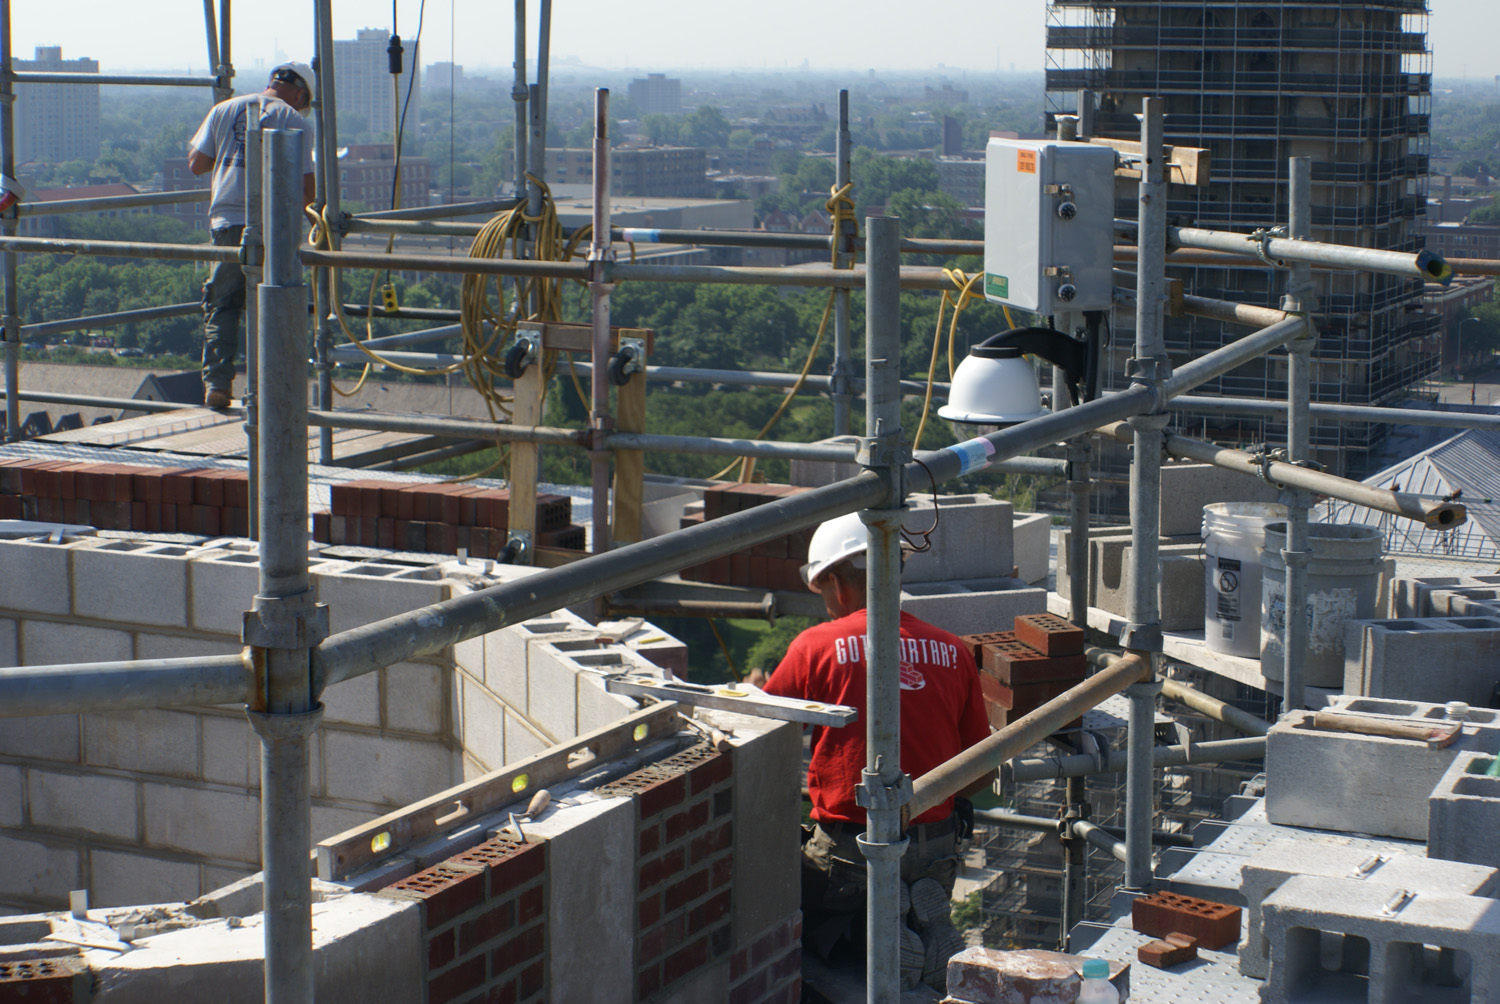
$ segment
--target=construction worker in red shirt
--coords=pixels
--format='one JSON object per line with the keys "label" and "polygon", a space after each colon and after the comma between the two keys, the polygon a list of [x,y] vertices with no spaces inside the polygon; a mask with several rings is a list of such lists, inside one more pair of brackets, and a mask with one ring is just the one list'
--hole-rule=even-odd
{"label": "construction worker in red shirt", "polygon": [[[864,831],[866,816],[854,798],[867,758],[864,726],[857,723],[841,728],[812,726],[808,782],[813,826],[804,827],[802,859],[805,944],[829,962],[852,946],[862,956],[867,865],[855,839]],[[770,677],[753,670],[750,679],[770,694],[855,707],[863,720],[866,702],[866,528],[855,513],[822,523],[813,536],[803,574],[810,589],[822,596],[831,621],[802,631]],[[973,656],[956,636],[903,612],[900,619],[901,767],[909,776],[920,776],[990,735]],[[950,905],[962,842],[972,828],[972,810],[964,800],[949,800],[914,819],[905,832],[909,843],[902,861],[903,903],[902,982],[909,989],[921,982],[944,990],[948,958],[965,946],[951,922]],[[988,784],[988,777],[969,788],[967,794]]]}

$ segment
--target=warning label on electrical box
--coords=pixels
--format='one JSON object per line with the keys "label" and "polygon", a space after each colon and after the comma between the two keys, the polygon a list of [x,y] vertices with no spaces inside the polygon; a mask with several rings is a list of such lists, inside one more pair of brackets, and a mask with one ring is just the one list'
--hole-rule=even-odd
{"label": "warning label on electrical box", "polygon": [[986,273],[985,280],[985,290],[987,295],[1002,298],[1008,298],[1008,277],[990,273]]}
{"label": "warning label on electrical box", "polygon": [[1035,174],[1037,171],[1037,152],[1034,150],[1023,150],[1017,150],[1017,171],[1021,173],[1028,173]]}

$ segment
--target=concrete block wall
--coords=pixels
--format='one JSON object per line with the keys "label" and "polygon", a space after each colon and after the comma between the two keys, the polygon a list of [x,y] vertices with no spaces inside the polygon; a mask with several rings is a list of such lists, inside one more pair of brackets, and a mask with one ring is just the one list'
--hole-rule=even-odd
{"label": "concrete block wall", "polygon": [[1455,758],[1429,795],[1428,853],[1430,857],[1500,868],[1500,778],[1487,773],[1496,758],[1485,753],[1467,752]]}
{"label": "concrete block wall", "polygon": [[1015,568],[1015,552],[1012,532],[1014,513],[1012,504],[985,494],[940,495],[935,498],[930,494],[914,493],[906,500],[910,510],[902,522],[909,535],[931,530],[928,550],[907,555],[902,572],[903,584],[1010,578]]}
{"label": "concrete block wall", "polygon": [[1048,513],[1013,513],[1012,536],[1017,577],[1030,584],[1045,583],[1051,567],[1050,549],[1052,518]]}
{"label": "concrete block wall", "polygon": [[1478,707],[1492,705],[1500,682],[1500,617],[1429,617],[1386,620],[1353,620],[1345,623],[1345,654],[1343,687],[1345,694],[1430,702],[1462,701]]}
{"label": "concrete block wall", "polygon": [[1279,489],[1260,479],[1206,464],[1167,462],[1161,468],[1160,533],[1164,536],[1199,536],[1201,532],[1203,508],[1207,504],[1221,502],[1278,502]]}
{"label": "concrete block wall", "polygon": [[[1170,631],[1202,630],[1204,622],[1204,582],[1202,542],[1195,532],[1192,537],[1164,536],[1159,540],[1159,577],[1158,595],[1162,629]],[[1130,567],[1131,532],[1129,528],[1091,531],[1089,541],[1090,547],[1088,605],[1125,617],[1131,588]],[[1064,530],[1058,546],[1056,590],[1060,596],[1070,597],[1070,578],[1065,557],[1068,552],[1070,531]]]}
{"label": "concrete block wall", "polygon": [[[1500,590],[1500,575],[1464,575],[1392,578],[1388,593],[1389,617],[1396,618],[1448,616],[1451,610],[1444,606],[1434,606],[1434,594],[1441,592],[1454,592],[1482,600],[1494,600],[1500,593],[1470,593],[1470,590]],[[1451,611],[1455,615],[1464,615],[1465,611]]]}
{"label": "concrete block wall", "polygon": [[1017,616],[1046,612],[1046,589],[1027,585],[1021,579],[1008,578],[942,581],[938,582],[908,582],[903,579],[901,601],[902,610],[958,635],[964,635],[1009,629]]}

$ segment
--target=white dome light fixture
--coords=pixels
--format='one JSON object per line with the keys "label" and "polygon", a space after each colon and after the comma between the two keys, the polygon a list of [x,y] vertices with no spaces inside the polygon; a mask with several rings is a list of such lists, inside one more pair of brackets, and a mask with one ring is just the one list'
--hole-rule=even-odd
{"label": "white dome light fixture", "polygon": [[972,347],[968,356],[957,367],[950,387],[947,404],[939,409],[938,416],[953,423],[957,436],[976,438],[1050,413],[1043,407],[1035,370],[1023,355],[1037,355],[1063,370],[1074,402],[1078,401],[1088,358],[1088,345],[1051,328],[1023,328],[1003,331]]}

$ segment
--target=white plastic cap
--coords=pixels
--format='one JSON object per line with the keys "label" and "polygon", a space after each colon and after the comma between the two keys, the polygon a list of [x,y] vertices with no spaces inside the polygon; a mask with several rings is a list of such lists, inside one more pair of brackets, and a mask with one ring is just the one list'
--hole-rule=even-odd
{"label": "white plastic cap", "polygon": [[309,64],[293,61],[287,61],[279,64],[273,68],[267,80],[274,81],[278,80],[278,75],[285,71],[296,75],[308,92],[309,98],[309,107],[317,92],[317,76]]}
{"label": "white plastic cap", "polygon": [[824,522],[818,527],[810,541],[808,551],[809,561],[801,569],[803,578],[810,588],[816,589],[821,576],[840,561],[849,560],[857,567],[864,567],[864,557],[867,550],[868,530],[857,513],[849,513]]}
{"label": "white plastic cap", "polygon": [[962,360],[956,370],[950,387],[948,403],[938,410],[939,417],[949,421],[979,425],[1004,425],[1020,423],[1049,413],[1041,406],[1039,389],[1034,369],[1024,358],[985,358],[969,355]]}

